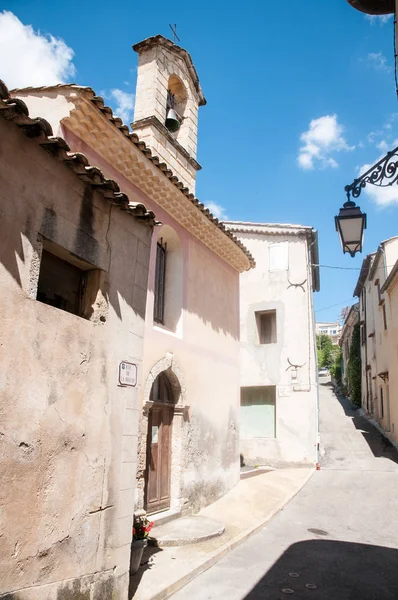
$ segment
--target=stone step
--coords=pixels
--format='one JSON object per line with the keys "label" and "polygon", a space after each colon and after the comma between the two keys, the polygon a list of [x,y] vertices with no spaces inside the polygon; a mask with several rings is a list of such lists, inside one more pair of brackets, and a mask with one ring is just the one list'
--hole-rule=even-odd
{"label": "stone step", "polygon": [[153,514],[147,514],[148,519],[154,523],[154,528],[156,528],[166,524],[167,523],[180,518],[182,513],[180,509],[171,509]]}
{"label": "stone step", "polygon": [[199,516],[189,516],[171,521],[163,525],[157,527],[152,530],[151,534],[152,543],[160,547],[173,546],[179,546],[199,543],[222,535],[225,530],[225,526],[222,522],[205,517]]}

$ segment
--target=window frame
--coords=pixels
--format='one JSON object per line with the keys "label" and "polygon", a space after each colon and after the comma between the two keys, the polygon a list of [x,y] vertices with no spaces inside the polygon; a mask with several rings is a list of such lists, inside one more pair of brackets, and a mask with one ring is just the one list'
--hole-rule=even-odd
{"label": "window frame", "polygon": [[[72,253],[65,247],[44,237],[40,236],[39,242],[40,246],[39,254],[40,258],[40,266],[38,275],[35,286],[35,292],[32,298],[41,303],[66,313],[89,321],[93,319],[94,310],[93,303],[98,292],[101,288],[101,269]],[[43,297],[39,297],[44,291],[41,287],[43,272],[43,264],[46,259],[46,256],[50,257],[50,261],[54,259],[66,265],[72,269],[79,271],[78,296],[74,311],[50,301],[46,301]],[[60,277],[63,276],[60,264]],[[56,286],[54,286],[53,292],[55,297]]]}
{"label": "window frame", "polygon": [[[271,309],[269,310],[255,311],[255,316],[257,331],[257,336],[259,345],[265,345],[276,344],[278,339],[277,330],[277,313],[276,309]],[[271,330],[270,341],[261,341],[264,339],[262,335],[263,331],[261,320],[266,316],[271,317]]]}
{"label": "window frame", "polygon": [[161,238],[157,241],[156,250],[155,272],[154,295],[154,307],[153,318],[156,323],[164,325],[165,301],[166,264],[167,260],[167,243],[163,243],[163,238]]}
{"label": "window frame", "polygon": [[384,303],[382,306],[383,321],[384,331],[387,331],[387,322],[386,307]]}

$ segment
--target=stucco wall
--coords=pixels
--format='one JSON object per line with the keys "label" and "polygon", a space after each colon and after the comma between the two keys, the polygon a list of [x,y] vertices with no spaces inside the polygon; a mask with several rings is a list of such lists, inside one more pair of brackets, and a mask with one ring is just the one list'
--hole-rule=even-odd
{"label": "stucco wall", "polygon": [[[42,600],[126,598],[135,482],[145,305],[149,254],[152,230],[109,204],[103,197],[85,186],[63,163],[55,161],[32,140],[28,140],[14,125],[0,121],[0,128],[0,212],[0,336],[1,370],[0,394],[1,450],[0,516],[1,522],[0,590],[10,600]],[[91,317],[87,320],[37,301],[36,294],[43,237],[50,240],[100,269],[100,289],[94,301]],[[122,359],[138,364],[139,383],[136,388],[118,387],[118,365]]]}
{"label": "stucco wall", "polygon": [[[281,466],[300,463],[313,464],[316,460],[317,426],[317,386],[312,305],[311,275],[307,266],[307,256],[308,248],[306,239],[297,235],[273,235],[239,232],[238,236],[256,259],[256,268],[241,275],[240,288],[241,386],[276,386],[276,425],[275,438],[257,437],[241,439],[240,446],[245,462]],[[263,345],[259,343],[255,312],[276,310],[277,342]],[[289,242],[289,270],[269,271],[269,244]],[[289,367],[288,358],[293,365],[304,365],[296,370],[298,376],[294,377],[295,370]],[[304,288],[290,285],[302,283]]]}
{"label": "stucco wall", "polygon": [[[239,401],[239,274],[184,230],[158,207],[158,216],[165,226],[156,230],[157,237],[162,237],[163,231],[172,228],[180,241],[182,265],[182,301],[180,307],[179,329],[175,332],[168,327],[167,318],[164,327],[153,323],[154,281],[155,274],[156,240],[154,235],[152,245],[144,351],[144,377],[151,381],[153,368],[161,361],[178,372],[183,390],[183,397],[179,402],[188,408],[182,416],[174,416],[171,483],[172,487],[172,507],[196,508],[209,504],[234,486],[239,479],[239,458],[238,435]],[[137,499],[138,505],[143,504],[146,430],[144,421],[143,429],[142,452],[143,459],[138,472],[140,493]],[[174,296],[170,299],[166,296],[166,309],[169,301],[178,305],[180,300]],[[166,279],[173,275],[166,267]],[[149,399],[144,395],[143,402]]]}
{"label": "stucco wall", "polygon": [[[143,373],[143,385],[151,379],[151,372],[160,360],[164,366],[173,361],[180,374],[185,393],[185,404],[191,408],[174,418],[171,482],[171,502],[173,507],[198,507],[208,504],[233,487],[240,480],[238,439],[240,362],[239,357],[239,273],[199,241],[167,213],[68,129],[63,126],[63,133],[73,149],[82,152],[109,177],[117,179],[123,191],[153,210],[164,227],[156,227],[153,235],[148,283]],[[166,268],[166,314],[172,314],[170,328],[162,327],[153,323],[154,284],[157,240],[163,236],[168,237],[169,249],[172,253],[179,245],[179,255],[167,263],[172,270]],[[141,393],[143,416],[138,454],[138,491],[135,505],[141,508],[143,504],[147,425],[144,407],[147,397]],[[171,277],[174,283],[174,292],[170,294],[167,281]],[[173,359],[165,358],[171,354]]]}
{"label": "stucco wall", "polygon": [[[142,382],[149,393],[141,397],[143,416],[138,454],[138,492],[135,506],[142,507],[146,456],[147,421],[145,403],[149,399],[150,383],[160,367],[168,368],[172,364],[181,376],[181,385],[184,389],[184,405],[190,409],[183,410],[174,418],[171,480],[171,501],[173,506],[199,507],[211,502],[235,485],[239,479],[238,421],[239,417],[239,271],[227,262],[231,257],[224,260],[215,253],[220,245],[226,248],[234,246],[232,260],[237,252],[246,266],[248,260],[232,241],[211,224],[209,234],[203,235],[203,243],[197,238],[201,231],[207,231],[208,219],[188,201],[190,214],[184,215],[187,200],[184,196],[171,197],[161,190],[162,176],[156,171],[156,179],[151,180],[153,165],[143,164],[140,168],[140,175],[148,174],[139,189],[132,167],[137,161],[137,149],[112,126],[105,122],[107,136],[76,136],[77,126],[72,132],[69,126],[78,124],[76,108],[70,115],[76,120],[63,122],[61,128],[63,135],[73,150],[82,152],[109,177],[117,180],[122,191],[153,210],[161,223],[171,228],[178,237],[182,254],[177,264],[182,265],[182,289],[172,295],[181,305],[181,319],[173,309],[173,324],[170,330],[153,325],[153,293],[156,241],[154,236],[152,244],[145,336],[145,351]],[[58,120],[62,111],[70,111],[64,102],[55,101],[56,115],[52,109],[53,100],[28,96],[23,100],[40,110],[42,115],[49,119],[55,131],[60,130]],[[94,122],[100,128],[107,119],[92,106],[82,103],[81,121],[87,122],[86,110],[90,115],[90,133]],[[114,148],[110,159],[109,152],[104,152],[104,146]],[[124,153],[118,160],[113,160],[116,153]],[[180,289],[181,281],[179,274],[175,279]],[[156,235],[161,237],[162,229],[157,227]],[[211,238],[215,232],[217,236],[217,243]],[[204,242],[215,248],[214,253]]]}

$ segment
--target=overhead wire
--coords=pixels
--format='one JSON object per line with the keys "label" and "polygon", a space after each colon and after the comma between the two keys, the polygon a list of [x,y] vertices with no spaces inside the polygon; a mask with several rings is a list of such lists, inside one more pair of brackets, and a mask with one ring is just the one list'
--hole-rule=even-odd
{"label": "overhead wire", "polygon": [[313,312],[319,312],[332,308],[339,306],[342,306],[348,302],[352,302],[352,298],[350,298],[346,300],[339,303],[328,306],[320,309],[317,309]]}
{"label": "overhead wire", "polygon": [[[310,266],[314,267],[327,268],[331,269],[344,270],[349,270],[360,271],[362,267],[345,267],[329,265],[316,264],[314,263]],[[379,269],[387,269],[392,268],[396,265],[385,266],[383,265],[381,266],[373,268],[376,270]]]}

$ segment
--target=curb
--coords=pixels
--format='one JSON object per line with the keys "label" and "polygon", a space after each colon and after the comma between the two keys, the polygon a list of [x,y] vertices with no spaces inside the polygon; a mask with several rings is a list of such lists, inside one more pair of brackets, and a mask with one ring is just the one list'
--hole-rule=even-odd
{"label": "curb", "polygon": [[166,600],[198,576],[207,570],[223,558],[250,537],[258,532],[275,516],[299,493],[312,477],[315,471],[315,468],[308,476],[302,485],[294,493],[289,499],[281,503],[258,524],[254,527],[243,532],[220,547],[207,559],[188,573],[156,594],[147,599],[150,600]]}

